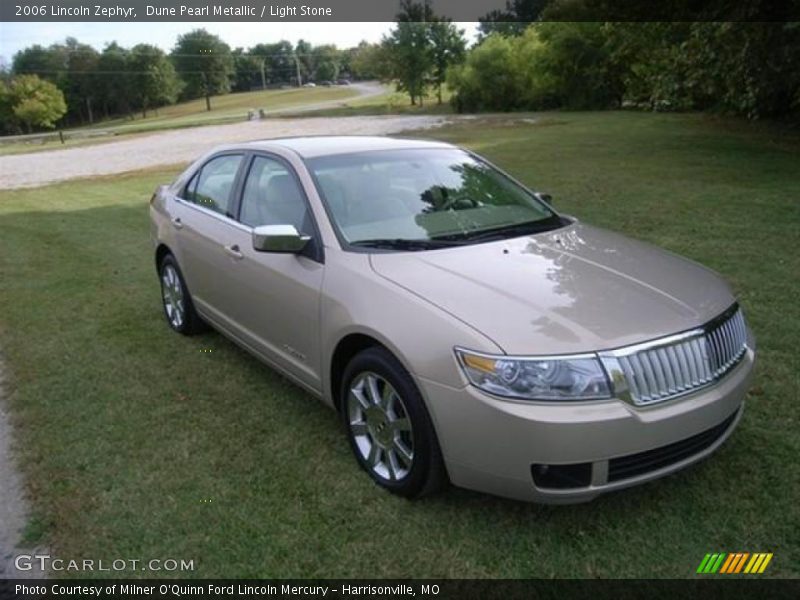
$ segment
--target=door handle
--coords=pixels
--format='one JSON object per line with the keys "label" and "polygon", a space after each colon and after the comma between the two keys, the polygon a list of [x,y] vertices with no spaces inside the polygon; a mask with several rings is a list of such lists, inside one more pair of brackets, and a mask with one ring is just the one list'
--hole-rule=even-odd
{"label": "door handle", "polygon": [[240,250],[239,246],[235,244],[231,245],[224,246],[225,252],[235,259],[242,259],[244,256]]}
{"label": "door handle", "polygon": [[182,220],[178,217],[173,217],[171,220],[172,225],[177,229],[179,229],[183,228]]}

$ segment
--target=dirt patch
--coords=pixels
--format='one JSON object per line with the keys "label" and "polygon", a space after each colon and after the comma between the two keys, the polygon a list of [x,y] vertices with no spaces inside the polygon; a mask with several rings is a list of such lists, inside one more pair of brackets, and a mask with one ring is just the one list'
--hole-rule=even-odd
{"label": "dirt patch", "polygon": [[113,174],[171,164],[189,162],[217,145],[288,136],[319,135],[386,135],[406,130],[423,129],[440,126],[449,119],[438,116],[365,116],[359,117],[272,119],[168,131],[133,137],[103,144],[59,150],[4,156],[0,157],[0,189],[35,187],[71,179]]}

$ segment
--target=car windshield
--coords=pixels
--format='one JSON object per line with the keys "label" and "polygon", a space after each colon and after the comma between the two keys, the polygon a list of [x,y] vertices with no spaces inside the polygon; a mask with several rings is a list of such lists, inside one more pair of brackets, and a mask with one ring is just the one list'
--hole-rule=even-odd
{"label": "car windshield", "polygon": [[462,150],[445,148],[441,149],[410,149],[326,156],[309,159],[307,163],[314,176],[334,222],[342,237],[351,245],[406,250],[419,250],[513,237],[553,229],[562,226],[562,220],[544,203],[490,165]]}

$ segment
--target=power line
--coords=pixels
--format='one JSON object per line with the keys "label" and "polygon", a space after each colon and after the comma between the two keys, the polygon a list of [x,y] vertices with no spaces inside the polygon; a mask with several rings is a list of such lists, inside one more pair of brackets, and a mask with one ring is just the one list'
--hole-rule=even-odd
{"label": "power line", "polygon": [[[244,53],[240,54],[230,51],[227,55],[235,58],[242,57],[262,58],[269,57],[316,57],[320,55],[314,52],[304,53],[287,52],[285,53],[268,53],[264,54],[256,53]],[[172,57],[194,57],[209,58],[213,56],[219,56],[220,54],[207,53],[203,54],[180,54],[168,53],[161,51],[163,56]],[[335,48],[337,52],[344,53],[357,48],[358,46],[344,49]],[[14,56],[22,54],[34,47],[28,47],[17,52]],[[132,53],[132,48],[119,48],[128,53]],[[79,51],[66,51],[66,54],[75,54]],[[95,52],[97,56],[103,56],[104,52]],[[49,48],[42,48],[46,53],[50,52]],[[59,55],[63,54],[57,50],[53,53]]]}

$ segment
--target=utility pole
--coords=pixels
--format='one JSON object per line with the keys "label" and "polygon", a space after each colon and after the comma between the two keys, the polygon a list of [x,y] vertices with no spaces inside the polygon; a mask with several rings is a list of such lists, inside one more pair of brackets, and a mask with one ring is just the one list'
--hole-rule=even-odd
{"label": "utility pole", "polygon": [[260,69],[262,86],[262,90],[266,89],[265,67],[266,58],[261,58]]}
{"label": "utility pole", "polygon": [[296,71],[297,83],[298,87],[302,86],[302,80],[300,67],[300,63],[296,53],[293,54],[296,66]]}

